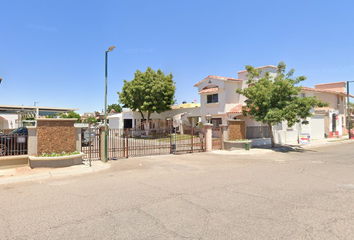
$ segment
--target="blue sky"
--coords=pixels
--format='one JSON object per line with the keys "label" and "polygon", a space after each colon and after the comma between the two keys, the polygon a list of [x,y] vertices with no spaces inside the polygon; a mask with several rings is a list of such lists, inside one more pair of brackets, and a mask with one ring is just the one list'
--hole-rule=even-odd
{"label": "blue sky", "polygon": [[[0,77],[4,78],[0,86],[1,104],[12,105],[33,105],[59,107],[79,108],[80,113],[104,109],[104,53],[112,44],[117,47],[109,53],[108,66],[108,104],[117,103],[118,99],[116,92],[122,90],[123,79],[132,80],[135,70],[145,71],[148,66],[173,74],[177,89],[175,95],[178,102],[199,100],[198,90],[193,85],[210,74],[237,78],[237,71],[244,70],[245,65],[262,66],[285,61],[288,67],[296,69],[296,75],[304,75],[309,78],[302,85],[311,87],[319,83],[354,80],[354,33],[353,28],[354,18],[352,1],[257,1],[157,0],[93,1],[53,0],[33,1],[1,0],[0,5],[1,16],[0,27],[1,32],[0,49]],[[354,82],[350,91],[354,94]]]}

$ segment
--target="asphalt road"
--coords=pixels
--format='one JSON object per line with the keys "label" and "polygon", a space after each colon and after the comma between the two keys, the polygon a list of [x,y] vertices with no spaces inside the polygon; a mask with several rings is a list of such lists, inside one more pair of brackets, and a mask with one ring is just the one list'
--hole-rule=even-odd
{"label": "asphalt road", "polygon": [[354,239],[354,143],[344,143],[336,145],[296,152],[281,152],[259,151],[255,155],[203,153],[134,158],[115,161],[110,169],[96,173],[50,180],[0,186],[0,239],[7,239],[188,239]]}

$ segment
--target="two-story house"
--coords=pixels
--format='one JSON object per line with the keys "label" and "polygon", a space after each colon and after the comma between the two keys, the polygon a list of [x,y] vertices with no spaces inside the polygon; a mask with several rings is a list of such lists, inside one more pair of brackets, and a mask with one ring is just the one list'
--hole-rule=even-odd
{"label": "two-story house", "polygon": [[[230,78],[210,75],[194,85],[194,87],[198,87],[198,91],[200,96],[201,108],[201,116],[203,121],[205,122],[205,116],[209,113],[212,117],[212,122],[214,126],[218,126],[221,124],[227,124],[227,120],[230,119],[241,118],[246,121],[246,125],[255,125],[260,123],[255,123],[252,119],[242,116],[242,107],[246,98],[246,97],[235,92],[238,89],[243,89],[248,87],[247,82],[247,71],[238,71],[238,78]],[[262,69],[261,78],[264,74],[267,71],[275,78],[277,67],[272,65],[262,66],[256,69]]]}
{"label": "two-story house", "polygon": [[[328,137],[336,136],[340,136],[347,133],[346,118],[346,95],[345,82],[332,83],[315,85],[315,88],[303,87],[300,96],[305,97],[316,96],[321,100],[330,104],[327,108],[315,108],[313,111],[313,116],[308,119],[309,125],[296,124],[292,127],[288,127],[286,122],[273,127],[275,139],[276,143],[293,143],[297,142],[299,132],[305,132],[310,133],[312,139],[320,139],[325,137],[325,132]],[[228,119],[238,119],[244,121],[251,131],[251,127],[267,128],[264,124],[257,122],[250,117],[242,115],[242,107],[246,98],[235,91],[239,88],[243,89],[248,87],[247,83],[247,71],[238,71],[238,78],[230,78],[210,75],[194,85],[198,90],[200,95],[201,109],[201,118],[205,123],[205,116],[209,113],[212,117],[212,124],[216,127],[222,124],[227,124]],[[272,65],[256,68],[262,71],[260,78],[267,70],[271,76],[275,77],[277,73],[277,67]]]}
{"label": "two-story house", "polygon": [[[254,129],[267,130],[267,126],[261,123],[257,122],[249,116],[242,116],[242,108],[245,104],[246,97],[235,92],[238,89],[243,89],[248,87],[247,80],[247,71],[243,70],[238,72],[237,78],[232,78],[210,75],[198,82],[193,86],[198,88],[198,92],[200,96],[200,105],[192,106],[184,106],[172,107],[172,110],[159,114],[155,113],[151,115],[151,119],[164,119],[169,118],[179,113],[184,112],[188,113],[189,119],[194,127],[199,120],[206,124],[206,115],[210,114],[212,118],[211,122],[215,128],[223,124],[227,125],[229,120],[237,120],[244,121],[246,126],[250,130]],[[294,143],[298,141],[299,133],[309,133],[312,139],[320,139],[325,137],[325,132],[329,137],[332,136],[346,134],[346,124],[344,120],[346,119],[346,99],[345,82],[322,84],[315,85],[315,88],[303,87],[300,96],[304,97],[309,96],[316,96],[323,101],[329,103],[329,108],[319,108],[313,109],[313,116],[307,119],[309,123],[308,125],[296,124],[292,127],[287,127],[286,121],[273,127],[273,131],[276,143]],[[124,122],[124,127],[128,126],[133,127],[141,123],[141,117],[139,112],[125,111],[121,117]],[[256,69],[261,70],[261,78],[265,72],[269,72],[271,76],[275,77],[277,73],[277,66],[267,65]]]}
{"label": "two-story house", "polygon": [[319,84],[315,85],[315,88],[303,87],[301,93],[303,97],[310,96],[317,96],[321,100],[328,103],[330,105],[325,108],[315,108],[315,113],[319,114],[323,114],[325,117],[325,132],[329,137],[336,136],[340,136],[348,133],[347,130],[347,108],[346,99],[347,95],[346,90],[346,82],[335,82],[333,83]]}

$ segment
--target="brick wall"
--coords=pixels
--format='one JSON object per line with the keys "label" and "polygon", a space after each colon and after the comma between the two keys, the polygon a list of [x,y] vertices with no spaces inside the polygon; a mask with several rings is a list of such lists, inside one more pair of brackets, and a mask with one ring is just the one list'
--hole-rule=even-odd
{"label": "brick wall", "polygon": [[246,126],[244,121],[234,120],[229,120],[228,123],[228,132],[229,140],[244,139],[246,138]]}
{"label": "brick wall", "polygon": [[74,124],[76,119],[37,119],[37,153],[60,153],[64,151],[67,152],[73,152],[76,150],[75,135],[75,129]]}

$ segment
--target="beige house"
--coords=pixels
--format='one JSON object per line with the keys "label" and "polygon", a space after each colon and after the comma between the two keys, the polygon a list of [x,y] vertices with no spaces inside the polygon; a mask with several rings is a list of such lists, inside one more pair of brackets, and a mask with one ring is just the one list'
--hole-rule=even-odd
{"label": "beige house", "polygon": [[315,115],[316,114],[324,115],[325,123],[325,133],[330,137],[335,136],[339,136],[348,134],[347,129],[347,103],[346,82],[332,82],[334,83],[319,84],[315,85],[315,88],[305,87],[302,88],[302,97],[313,96],[317,96],[321,100],[328,103],[330,106],[323,108],[314,108]]}
{"label": "beige house", "polygon": [[[198,90],[200,97],[200,105],[185,104],[185,106],[172,107],[171,111],[159,114],[155,113],[151,115],[151,119],[165,119],[182,112],[188,112],[188,118],[194,127],[198,121],[206,123],[206,115],[210,115],[213,126],[216,129],[222,125],[228,125],[230,121],[241,121],[245,123],[246,129],[246,137],[250,139],[265,138],[270,134],[266,133],[268,126],[256,121],[249,116],[243,116],[242,112],[242,108],[245,104],[246,97],[237,93],[236,89],[243,89],[248,87],[247,80],[247,71],[243,70],[238,72],[237,78],[210,75],[198,82],[194,85]],[[291,127],[288,127],[286,121],[273,127],[273,133],[276,143],[294,143],[298,142],[299,134],[308,133],[312,139],[321,139],[325,137],[338,136],[347,134],[346,123],[346,82],[332,83],[315,85],[315,88],[303,87],[301,93],[302,97],[316,96],[321,100],[330,104],[327,108],[317,108],[312,110],[313,115],[307,119],[308,125],[298,123]],[[141,123],[141,117],[138,112],[127,111],[122,114],[123,125],[131,127],[135,126]],[[277,66],[270,65],[255,68],[262,71],[260,77],[262,77],[266,71],[274,78],[277,73]]]}

